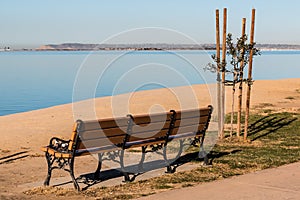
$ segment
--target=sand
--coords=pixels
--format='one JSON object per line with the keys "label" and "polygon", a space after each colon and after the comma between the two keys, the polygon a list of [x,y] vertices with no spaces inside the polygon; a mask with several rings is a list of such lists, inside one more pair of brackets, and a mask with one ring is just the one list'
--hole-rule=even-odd
{"label": "sand", "polygon": [[[175,109],[175,110],[206,106],[210,104],[215,105],[215,86],[199,85],[194,85],[191,87],[181,87],[170,89],[162,89],[147,91],[143,91],[130,94],[119,95],[114,97],[107,97],[71,104],[61,105],[39,110],[9,115],[0,117],[1,142],[0,151],[0,199],[7,197],[12,197],[17,198],[19,193],[23,199],[21,186],[27,183],[40,182],[45,178],[46,170],[46,162],[43,157],[43,153],[39,150],[41,146],[48,144],[50,137],[57,136],[69,139],[74,121],[79,118],[84,119],[102,118],[118,116],[124,116],[129,113],[134,114],[140,113],[159,112],[166,110]],[[259,80],[255,82],[252,88],[252,93],[251,106],[252,110],[265,109],[271,109],[280,112],[284,111],[293,112],[300,112],[300,78],[296,79],[272,80]],[[230,112],[231,89],[227,87],[226,106],[226,112]]]}

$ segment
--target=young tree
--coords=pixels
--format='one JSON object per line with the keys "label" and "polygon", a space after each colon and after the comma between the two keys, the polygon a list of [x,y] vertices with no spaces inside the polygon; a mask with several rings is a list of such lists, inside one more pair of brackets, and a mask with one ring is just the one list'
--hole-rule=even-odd
{"label": "young tree", "polygon": [[[244,68],[248,65],[249,61],[251,49],[253,52],[253,56],[260,55],[260,50],[256,48],[255,47],[255,43],[251,44],[247,44],[247,35],[245,34],[238,38],[236,44],[234,44],[231,33],[230,32],[227,36],[227,54],[230,58],[230,63],[233,69],[229,70],[227,70],[233,74],[233,79],[228,81],[228,85],[232,86],[232,101],[231,122],[231,135],[233,131],[234,108],[235,90],[236,86],[239,82],[240,86],[238,87],[242,87],[243,82],[247,82],[250,80],[244,79],[243,80],[243,76]],[[241,117],[241,106],[238,112]],[[239,137],[241,133],[237,132],[237,137]],[[238,126],[240,126],[240,120],[238,120]]]}
{"label": "young tree", "polygon": [[[247,35],[245,34],[238,38],[236,43],[234,43],[231,33],[228,33],[226,40],[227,52],[227,59],[230,59],[230,65],[224,68],[226,74],[227,73],[233,74],[231,79],[226,79],[224,85],[232,87],[232,97],[231,124],[231,128],[230,135],[232,136],[233,131],[234,113],[235,98],[236,84],[241,84],[242,86],[243,82],[248,82],[248,80],[243,78],[243,73],[246,66],[248,65],[250,56],[250,51],[253,50],[253,56],[260,55],[260,50],[255,47],[255,43],[251,44],[247,44]],[[210,63],[204,68],[213,72],[217,72],[218,66],[214,64]],[[211,56],[214,62],[218,64],[219,60],[215,54]],[[221,63],[222,66],[226,66],[226,62],[225,64],[223,60]],[[236,136],[239,137],[239,132]],[[241,112],[241,110],[238,111]]]}

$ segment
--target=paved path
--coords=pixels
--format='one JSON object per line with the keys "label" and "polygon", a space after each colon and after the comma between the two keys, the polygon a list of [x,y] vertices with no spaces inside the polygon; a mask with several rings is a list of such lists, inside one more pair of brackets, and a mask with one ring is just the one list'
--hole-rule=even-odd
{"label": "paved path", "polygon": [[221,200],[259,200],[283,200],[287,199],[292,200],[300,200],[300,162],[291,164],[272,169],[269,169],[253,173],[239,176],[209,183],[201,184],[194,187],[178,189],[165,192],[141,198],[140,200],[154,199],[157,200],[186,200],[184,199],[193,200],[199,200],[203,199],[208,200],[212,199]]}

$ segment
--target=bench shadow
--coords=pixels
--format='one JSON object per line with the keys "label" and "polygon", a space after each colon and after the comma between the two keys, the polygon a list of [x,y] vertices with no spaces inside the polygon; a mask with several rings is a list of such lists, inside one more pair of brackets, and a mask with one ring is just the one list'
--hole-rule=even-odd
{"label": "bench shadow", "polygon": [[[122,168],[117,168],[113,169],[110,169],[101,171],[99,176],[95,178],[94,172],[89,173],[80,175],[76,179],[78,183],[86,185],[81,189],[82,191],[86,190],[92,186],[109,180],[117,178],[124,177],[124,175],[121,169]],[[143,164],[143,169],[139,169],[139,165],[138,164],[132,165],[125,167],[126,171],[130,171],[131,172],[135,171],[136,173],[128,173],[132,176],[130,181],[134,181],[138,176],[147,172],[148,172],[165,167],[163,160],[156,160],[158,161],[153,161],[147,162]],[[59,186],[61,186],[72,183],[72,181],[66,181],[68,182],[63,182],[59,184],[55,184],[53,185],[54,187]]]}
{"label": "bench shadow", "polygon": [[[88,188],[97,184],[101,182],[107,181],[115,178],[119,178],[124,176],[120,167],[115,169],[111,169],[103,171],[101,171],[100,176],[96,178],[94,177],[94,173],[90,173],[81,175],[77,178],[78,182],[81,183],[85,184],[85,187],[81,187],[83,191],[88,189]],[[138,164],[132,165],[125,167],[125,170],[131,174],[131,181],[133,181],[139,176],[145,173],[159,169],[165,168],[166,167],[166,163],[162,160],[158,160],[154,161],[151,161],[143,163],[143,165],[142,170]],[[178,167],[184,164],[193,160],[195,160],[198,155],[198,153],[190,153],[192,154],[187,154],[182,156],[177,160],[171,164],[173,168],[174,173]]]}
{"label": "bench shadow", "polygon": [[[124,176],[121,170],[121,168],[118,168],[114,169],[110,169],[101,171],[100,176],[95,178],[94,173],[91,173],[83,174],[76,178],[77,182],[84,185],[84,187],[82,187],[82,191],[86,190],[91,187],[98,184],[112,179],[119,178]],[[133,174],[131,179],[132,181],[136,179],[136,177],[137,177],[143,174],[154,170],[161,169],[166,167],[166,163],[162,160],[155,160],[157,161],[152,161],[144,163],[143,166],[142,171],[138,164],[132,165],[125,168],[127,171],[131,171],[140,170]],[[175,172],[177,168],[187,163],[195,161],[199,162],[203,161],[203,158],[198,157],[199,153],[197,152],[192,152],[179,157],[179,158],[175,161],[170,165],[173,167],[173,171]],[[213,151],[208,154],[209,161],[209,165],[211,165],[214,159],[219,158],[226,155],[236,153],[242,151],[240,150],[233,150],[235,151],[227,152],[215,152]],[[54,185],[55,186],[62,186],[73,182],[71,181],[67,181],[69,182],[66,182]]]}
{"label": "bench shadow", "polygon": [[2,164],[10,162],[24,158],[28,157],[29,155],[25,153],[28,153],[28,151],[23,151],[21,152],[16,153],[3,157],[0,158],[0,164]]}
{"label": "bench shadow", "polygon": [[232,154],[238,153],[242,151],[243,150],[238,149],[237,150],[233,150],[229,152],[222,152],[212,151],[208,154],[209,160],[209,165],[212,165],[213,161],[218,158]]}
{"label": "bench shadow", "polygon": [[[298,119],[296,118],[295,118],[287,120],[287,118],[280,118],[272,116],[266,116],[258,120],[249,126],[249,132],[248,136],[252,136],[254,137],[250,140],[253,141],[254,141],[273,133],[282,128],[289,125]],[[267,132],[261,135],[254,136],[257,134],[262,131],[264,131],[267,130]]]}

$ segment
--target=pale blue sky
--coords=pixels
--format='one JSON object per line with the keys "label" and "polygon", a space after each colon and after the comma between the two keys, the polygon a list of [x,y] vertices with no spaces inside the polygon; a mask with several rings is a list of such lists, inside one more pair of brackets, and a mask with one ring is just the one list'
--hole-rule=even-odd
{"label": "pale blue sky", "polygon": [[[248,21],[248,32],[250,27],[251,11],[252,7],[257,9],[256,34],[255,40],[259,43],[277,43],[300,44],[300,25],[299,21],[300,17],[300,0],[294,0],[279,1],[269,0],[245,0],[241,1],[227,0],[113,0],[0,0],[0,22],[1,26],[0,33],[0,46],[32,47],[36,47],[42,44],[71,42],[90,43],[100,43],[107,38],[120,32],[135,28],[152,27],[157,27],[175,30],[183,33],[193,38],[199,43],[215,43],[215,9],[218,8],[222,11],[224,7],[228,7],[228,31],[238,36],[241,28],[241,21],[242,17],[246,17]],[[170,36],[165,42],[181,43],[174,37]],[[157,35],[153,35],[154,41],[161,42],[165,40],[160,38]],[[117,41],[122,43],[135,42],[135,36],[127,41]],[[138,34],[136,37],[143,38],[144,34]]]}

